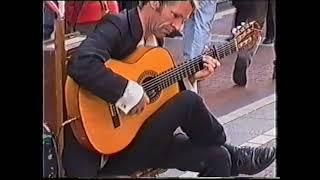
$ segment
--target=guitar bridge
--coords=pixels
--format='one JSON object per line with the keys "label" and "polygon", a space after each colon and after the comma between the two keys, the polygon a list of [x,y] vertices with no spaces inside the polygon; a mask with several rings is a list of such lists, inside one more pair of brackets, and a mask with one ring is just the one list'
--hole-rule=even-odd
{"label": "guitar bridge", "polygon": [[112,104],[109,105],[109,111],[110,109],[113,124],[114,128],[116,128],[120,126],[120,121],[118,112],[116,106]]}

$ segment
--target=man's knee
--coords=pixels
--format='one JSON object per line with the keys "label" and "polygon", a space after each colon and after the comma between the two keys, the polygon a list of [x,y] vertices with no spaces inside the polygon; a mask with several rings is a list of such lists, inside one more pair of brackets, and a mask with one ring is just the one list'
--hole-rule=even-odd
{"label": "man's knee", "polygon": [[202,101],[202,98],[196,93],[192,91],[188,90],[186,90],[182,91],[178,96],[177,99],[181,100],[182,101],[187,101],[189,103],[193,102],[197,102]]}

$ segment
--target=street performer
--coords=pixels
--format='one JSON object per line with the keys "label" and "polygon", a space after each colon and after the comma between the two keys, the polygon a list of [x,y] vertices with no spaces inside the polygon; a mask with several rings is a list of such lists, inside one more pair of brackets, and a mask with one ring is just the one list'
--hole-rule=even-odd
{"label": "street performer", "polygon": [[[88,150],[80,145],[75,138],[70,127],[66,126],[65,135],[65,142],[63,156],[63,164],[68,177],[99,177],[115,175],[130,175],[139,170],[150,168],[174,168],[184,171],[199,172],[200,177],[221,177],[236,176],[240,174],[252,175],[260,172],[269,166],[275,159],[275,147],[239,147],[226,143],[226,135],[223,127],[209,110],[203,100],[197,93],[197,81],[205,79],[214,73],[220,65],[219,61],[210,56],[203,56],[204,69],[195,73],[192,77],[183,79],[180,83],[184,90],[173,98],[147,121],[144,129],[129,148],[115,155],[105,156]],[[115,104],[127,117],[142,113],[149,102],[149,99],[141,85],[133,81],[126,79],[105,66],[105,62],[112,58],[121,60],[133,53],[139,46],[151,45],[157,46],[156,39],[160,39],[175,31],[182,31],[184,24],[197,9],[197,2],[193,0],[185,0],[181,1],[143,1],[139,7],[124,12],[117,15],[108,15],[102,21],[80,46],[76,56],[68,65],[68,75],[81,87],[107,102]],[[179,126],[185,133],[173,134]],[[107,137],[104,143],[108,143]],[[152,60],[157,63],[156,59]]]}

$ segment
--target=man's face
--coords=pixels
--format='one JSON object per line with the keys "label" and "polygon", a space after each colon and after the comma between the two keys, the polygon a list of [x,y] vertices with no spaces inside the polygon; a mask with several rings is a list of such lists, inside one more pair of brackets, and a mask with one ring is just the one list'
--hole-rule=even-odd
{"label": "man's face", "polygon": [[178,1],[178,2],[174,4],[164,5],[156,12],[155,18],[153,22],[154,22],[152,29],[154,35],[158,38],[162,38],[171,33],[175,31],[182,31],[185,21],[190,18],[191,14],[192,14],[193,10],[191,3],[187,1]]}

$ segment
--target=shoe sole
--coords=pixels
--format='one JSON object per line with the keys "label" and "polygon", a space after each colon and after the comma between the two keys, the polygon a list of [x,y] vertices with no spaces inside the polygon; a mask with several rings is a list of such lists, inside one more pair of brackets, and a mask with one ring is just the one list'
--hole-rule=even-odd
{"label": "shoe sole", "polygon": [[235,64],[235,67],[233,73],[233,80],[235,83],[236,84],[240,86],[245,86],[247,83],[247,73],[246,75],[247,68],[247,64],[243,62],[241,62],[238,60],[236,60],[240,62],[236,62]]}

